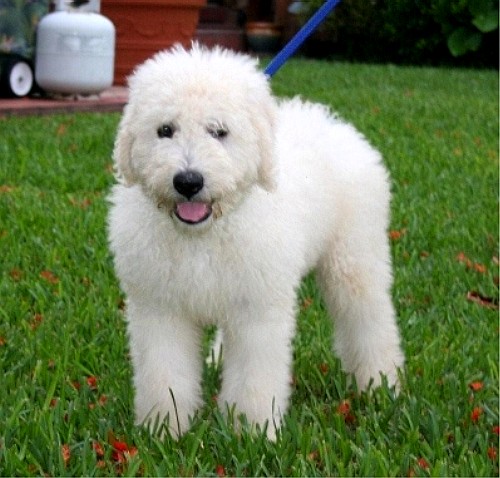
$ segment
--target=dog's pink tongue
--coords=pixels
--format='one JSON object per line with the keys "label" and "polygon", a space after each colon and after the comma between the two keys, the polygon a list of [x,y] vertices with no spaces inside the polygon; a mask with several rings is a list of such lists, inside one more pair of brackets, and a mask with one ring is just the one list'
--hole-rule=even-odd
{"label": "dog's pink tongue", "polygon": [[210,207],[208,204],[201,202],[184,202],[177,204],[176,212],[178,216],[183,220],[188,222],[195,223],[200,221],[204,219],[209,215],[210,211]]}

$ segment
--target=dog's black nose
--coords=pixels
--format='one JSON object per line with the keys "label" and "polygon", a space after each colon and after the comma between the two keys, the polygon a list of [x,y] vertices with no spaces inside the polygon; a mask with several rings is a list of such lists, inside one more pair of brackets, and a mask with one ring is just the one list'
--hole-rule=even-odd
{"label": "dog's black nose", "polygon": [[204,184],[204,180],[202,175],[195,171],[189,171],[182,172],[175,175],[173,179],[173,183],[174,187],[177,191],[188,199],[189,199],[202,189]]}

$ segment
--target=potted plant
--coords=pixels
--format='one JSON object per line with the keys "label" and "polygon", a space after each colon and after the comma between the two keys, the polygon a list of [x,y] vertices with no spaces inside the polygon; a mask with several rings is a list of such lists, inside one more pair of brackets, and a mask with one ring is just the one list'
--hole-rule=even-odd
{"label": "potted plant", "polygon": [[246,29],[247,42],[250,50],[256,53],[271,53],[275,52],[280,48],[282,35],[281,26],[273,22],[261,21],[257,21],[255,22],[247,22]]}

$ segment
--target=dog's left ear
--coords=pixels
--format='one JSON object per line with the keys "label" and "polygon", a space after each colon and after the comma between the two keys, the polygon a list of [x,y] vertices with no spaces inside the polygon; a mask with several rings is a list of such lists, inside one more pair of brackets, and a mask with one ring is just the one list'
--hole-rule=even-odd
{"label": "dog's left ear", "polygon": [[259,185],[271,193],[276,187],[276,179],[275,148],[275,128],[277,109],[277,105],[271,96],[259,105],[259,112],[255,118],[254,125],[259,136],[260,164],[259,162],[258,177]]}

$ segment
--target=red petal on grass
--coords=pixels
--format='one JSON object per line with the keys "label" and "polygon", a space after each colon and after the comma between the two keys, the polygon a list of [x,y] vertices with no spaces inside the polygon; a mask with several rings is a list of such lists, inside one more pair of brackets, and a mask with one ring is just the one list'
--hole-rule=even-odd
{"label": "red petal on grass", "polygon": [[498,437],[500,434],[500,426],[498,425],[496,425],[492,427],[492,433],[497,435]]}
{"label": "red petal on grass", "polygon": [[351,412],[351,406],[349,400],[344,400],[338,405],[337,409],[337,413],[343,416],[344,420],[346,424],[351,425],[355,423],[356,419],[355,415]]}
{"label": "red petal on grass", "polygon": [[389,238],[394,241],[398,240],[406,234],[407,230],[408,229],[404,228],[400,230],[393,230],[389,231]]}
{"label": "red petal on grass", "polygon": [[114,462],[118,464],[121,464],[125,462],[126,461],[124,453],[125,452],[113,451],[111,457]]}
{"label": "red petal on grass", "polygon": [[344,400],[338,405],[337,409],[337,413],[345,416],[350,412],[351,408],[350,404],[348,400]]}
{"label": "red petal on grass", "polygon": [[490,297],[485,296],[476,291],[469,291],[466,297],[468,301],[473,302],[483,307],[490,308],[488,309],[498,310],[499,306],[498,304],[498,300]]}
{"label": "red petal on grass", "polygon": [[136,447],[130,446],[124,441],[116,440],[113,432],[109,430],[108,435],[108,441],[113,448],[112,458],[116,463],[121,464],[125,462],[131,458],[137,455],[138,451]]}
{"label": "red petal on grass", "polygon": [[308,297],[304,298],[300,307],[302,311],[306,310],[313,304],[313,300],[311,297]]}
{"label": "red petal on grass", "polygon": [[417,462],[418,466],[423,469],[427,470],[431,467],[430,466],[426,460],[422,457],[417,460]]}
{"label": "red petal on grass", "polygon": [[465,264],[465,265],[468,269],[472,269],[479,273],[484,274],[488,271],[485,265],[480,263],[474,262],[462,252],[461,252],[457,254],[456,259],[459,262]]}
{"label": "red petal on grass", "polygon": [[94,376],[89,376],[86,378],[86,382],[90,389],[92,390],[96,390],[97,388],[97,378]]}
{"label": "red petal on grass", "polygon": [[215,469],[215,473],[216,473],[218,477],[225,477],[226,475],[224,466],[219,464],[220,465],[217,465]]}
{"label": "red petal on grass", "polygon": [[100,396],[98,400],[98,404],[101,406],[104,406],[106,404],[107,400],[107,396],[103,394],[103,395]]}
{"label": "red petal on grass", "polygon": [[322,375],[326,376],[328,374],[329,370],[329,365],[326,363],[321,363],[319,366],[320,371]]}
{"label": "red petal on grass", "polygon": [[138,453],[138,449],[135,447],[130,447],[128,451],[126,453],[127,458],[131,458],[135,457]]}
{"label": "red petal on grass", "polygon": [[92,200],[86,197],[82,199],[77,199],[72,197],[68,199],[70,203],[73,206],[83,210],[87,209],[92,203]]}
{"label": "red petal on grass", "polygon": [[7,340],[2,336],[0,336],[0,346],[4,346],[7,342]]}
{"label": "red petal on grass", "polygon": [[456,260],[460,262],[464,262],[468,259],[464,252],[459,252],[456,257]]}
{"label": "red petal on grass", "polygon": [[104,448],[102,444],[98,442],[93,442],[93,443],[92,447],[97,457],[103,457],[105,453],[104,450]]}
{"label": "red petal on grass", "polygon": [[498,451],[496,447],[492,446],[488,448],[487,453],[488,457],[492,460],[496,460],[498,453]]}
{"label": "red petal on grass", "polygon": [[131,448],[127,448],[127,450],[123,451],[114,450],[112,454],[112,460],[118,464],[122,464],[129,460],[135,456],[136,456],[138,452],[137,448],[133,447],[129,447]]}
{"label": "red petal on grass", "polygon": [[461,263],[464,263],[467,267],[471,267],[472,266],[472,262],[463,252],[459,252],[456,257],[456,260]]}
{"label": "red petal on grass", "polygon": [[17,282],[22,279],[23,273],[20,269],[16,268],[13,268],[9,273],[10,277],[15,281]]}
{"label": "red petal on grass", "polygon": [[111,445],[116,451],[123,452],[128,451],[129,449],[129,447],[127,443],[125,442],[115,440]]}
{"label": "red petal on grass", "polygon": [[473,423],[477,423],[478,422],[480,417],[483,413],[483,409],[480,407],[475,407],[471,413],[471,420]]}
{"label": "red petal on grass", "polygon": [[66,134],[68,126],[69,123],[60,123],[57,128],[56,131],[56,136],[63,136]]}
{"label": "red petal on grass", "polygon": [[40,314],[35,314],[33,317],[32,321],[30,323],[30,327],[32,330],[36,330],[41,324],[43,321],[43,316]]}
{"label": "red petal on grass", "polygon": [[469,388],[476,392],[476,391],[480,391],[484,386],[483,382],[479,381],[474,381],[469,384]]}
{"label": "red petal on grass", "polygon": [[68,444],[64,444],[62,445],[61,446],[61,453],[63,461],[66,467],[71,457],[71,453],[70,448]]}
{"label": "red petal on grass", "polygon": [[487,272],[486,266],[482,264],[478,263],[474,263],[473,265],[473,269],[477,272],[484,274]]}
{"label": "red petal on grass", "polygon": [[52,272],[48,270],[44,270],[40,273],[40,277],[48,282],[52,284],[56,284],[59,282],[59,278]]}

